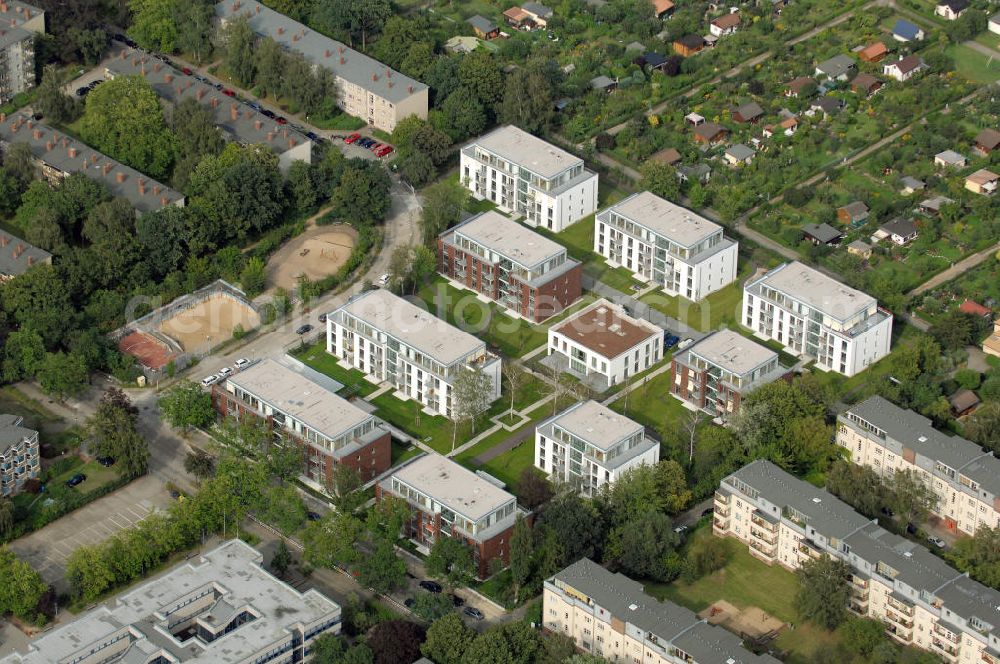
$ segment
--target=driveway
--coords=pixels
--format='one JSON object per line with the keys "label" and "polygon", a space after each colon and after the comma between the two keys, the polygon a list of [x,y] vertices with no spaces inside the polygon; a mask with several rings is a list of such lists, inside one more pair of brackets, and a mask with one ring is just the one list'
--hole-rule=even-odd
{"label": "driveway", "polygon": [[116,491],[64,516],[40,530],[12,542],[9,548],[39,572],[44,579],[62,592],[68,590],[64,578],[66,562],[75,549],[80,546],[100,543],[120,531],[136,524],[155,510],[164,509],[171,503],[171,499],[162,482],[152,476],[145,476]]}

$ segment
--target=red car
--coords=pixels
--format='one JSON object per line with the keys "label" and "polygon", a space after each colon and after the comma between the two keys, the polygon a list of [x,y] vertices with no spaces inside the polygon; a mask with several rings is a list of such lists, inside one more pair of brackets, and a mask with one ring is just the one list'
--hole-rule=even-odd
{"label": "red car", "polygon": [[387,145],[382,146],[382,147],[375,151],[375,155],[380,158],[388,155],[394,151],[394,147]]}
{"label": "red car", "polygon": [[186,75],[190,75],[192,74],[192,70],[191,69],[187,67],[183,67],[182,70],[182,72]]}
{"label": "red car", "polygon": [[361,135],[358,133],[353,133],[344,139],[345,144],[352,144],[361,138]]}
{"label": "red car", "polygon": [[222,91],[223,94],[229,97],[234,97],[236,96],[234,91],[230,89],[226,88],[225,87]]}
{"label": "red car", "polygon": [[287,119],[281,116],[277,116],[275,119],[278,124],[281,125],[286,125],[288,121],[287,120]]}
{"label": "red car", "polygon": [[386,146],[382,143],[375,143],[371,145],[370,145],[368,149],[373,152],[376,152]]}

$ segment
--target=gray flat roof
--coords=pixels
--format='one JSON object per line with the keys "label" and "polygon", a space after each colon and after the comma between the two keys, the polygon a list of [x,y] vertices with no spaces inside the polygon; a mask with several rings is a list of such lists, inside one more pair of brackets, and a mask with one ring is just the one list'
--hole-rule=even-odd
{"label": "gray flat roof", "polygon": [[470,144],[497,155],[503,159],[517,164],[535,173],[543,178],[551,178],[574,166],[582,164],[583,160],[513,125],[504,125],[474,140]]}
{"label": "gray flat roof", "polygon": [[876,303],[875,298],[850,287],[815,269],[795,261],[777,267],[766,275],[760,282],[806,304],[812,308],[838,319],[846,319]]}
{"label": "gray flat roof", "polygon": [[444,235],[459,234],[526,267],[530,267],[567,252],[564,246],[537,233],[501,214],[491,210],[475,216],[455,227],[446,231]]}
{"label": "gray flat roof", "polygon": [[[24,143],[28,145],[35,158],[62,172],[69,173],[81,173],[105,185],[112,196],[126,198],[140,213],[156,210],[183,200],[184,195],[97,151],[83,143],[43,123],[32,120],[29,112],[22,111],[9,115],[0,125],[0,140],[9,143]],[[140,192],[140,183],[144,184],[144,193]]]}
{"label": "gray flat roof", "polygon": [[776,352],[743,336],[736,332],[728,329],[724,329],[716,332],[703,339],[688,349],[689,354],[701,356],[705,360],[737,375],[743,375],[778,357]]}
{"label": "gray flat roof", "polygon": [[4,453],[11,447],[20,443],[24,440],[35,437],[38,432],[29,428],[22,426],[23,419],[21,416],[9,414],[0,414],[0,454]]}
{"label": "gray flat roof", "polygon": [[644,429],[642,425],[594,400],[589,400],[574,405],[539,425],[539,427],[551,424],[557,425],[570,433],[602,450],[607,450],[620,441]]}
{"label": "gray flat roof", "polygon": [[953,150],[949,149],[936,154],[935,157],[947,163],[955,163],[962,164],[966,163],[967,159],[965,156]]}
{"label": "gray flat roof", "polygon": [[608,208],[618,214],[653,231],[682,246],[690,247],[718,232],[722,227],[692,211],[664,199],[648,191],[644,191],[632,195]]}
{"label": "gray flat roof", "polygon": [[24,273],[31,266],[52,261],[50,253],[32,245],[20,238],[0,229],[0,275],[17,276]]}
{"label": "gray flat roof", "polygon": [[384,289],[374,289],[353,298],[339,309],[394,337],[446,366],[453,364],[480,350],[485,349],[485,342],[472,335],[453,326],[406,299],[399,297]]}
{"label": "gray flat roof", "polygon": [[393,70],[386,65],[261,4],[255,0],[224,0],[216,5],[216,15],[225,20],[241,12],[246,17],[251,28],[259,35],[269,37],[289,50],[301,54],[312,64],[326,69],[343,79],[393,103],[398,104],[413,95],[427,89],[427,85]]}
{"label": "gray flat roof", "polygon": [[726,154],[739,161],[742,161],[753,156],[755,152],[753,149],[741,143],[733,145],[726,150]]}
{"label": "gray flat roof", "polygon": [[768,655],[756,655],[744,648],[739,637],[721,627],[710,625],[688,609],[668,601],[660,602],[646,593],[641,584],[619,573],[613,573],[587,558],[583,558],[557,573],[546,582],[560,588],[567,587],[590,598],[594,604],[610,613],[610,618],[619,619],[657,637],[660,646],[669,651],[669,644],[682,650],[700,664],[777,664],[778,660]]}
{"label": "gray flat roof", "polygon": [[311,141],[306,136],[286,125],[282,126],[245,104],[222,94],[222,92],[144,53],[130,49],[123,49],[120,56],[112,59],[106,68],[114,74],[142,76],[149,82],[156,94],[174,106],[187,98],[194,98],[211,113],[216,124],[235,141],[245,144],[263,144],[278,154]]}
{"label": "gray flat roof", "polygon": [[848,72],[856,64],[853,58],[845,54],[840,54],[818,64],[817,69],[831,77],[838,77]]}
{"label": "gray flat roof", "polygon": [[[133,632],[131,649],[122,661],[147,662],[157,651],[166,650],[173,661],[234,664],[245,661],[277,642],[289,638],[297,626],[309,627],[340,618],[340,607],[314,589],[301,593],[264,570],[262,554],[240,540],[229,540],[210,551],[130,590],[124,594],[64,625],[44,634],[30,644],[26,653],[10,655],[0,660],[4,664],[49,664],[88,654],[128,627]],[[215,591],[217,602],[207,607],[201,618],[215,624],[212,614],[218,612],[217,618],[247,607],[258,617],[209,643],[195,637],[182,642],[170,635],[168,628],[170,617],[159,612],[173,612],[179,603],[202,592]]]}
{"label": "gray flat roof", "polygon": [[441,504],[473,521],[478,520],[515,499],[514,495],[502,489],[452,460],[436,453],[429,453],[415,459],[392,474],[393,477],[429,496]]}
{"label": "gray flat roof", "polygon": [[344,399],[306,375],[272,359],[264,359],[258,363],[229,377],[227,383],[253,394],[273,407],[299,420],[318,432],[332,439],[337,437],[368,421],[373,416]]}
{"label": "gray flat roof", "polygon": [[841,417],[851,414],[873,425],[884,432],[887,437],[929,459],[941,462],[973,480],[996,496],[1000,496],[1000,459],[983,451],[980,446],[959,436],[948,436],[934,428],[929,419],[911,410],[903,409],[884,398],[876,395],[848,409]]}

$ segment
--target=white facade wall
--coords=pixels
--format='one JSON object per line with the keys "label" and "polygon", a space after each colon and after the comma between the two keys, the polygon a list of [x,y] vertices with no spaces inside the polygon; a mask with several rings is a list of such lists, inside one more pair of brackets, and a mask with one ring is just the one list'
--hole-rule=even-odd
{"label": "white facade wall", "polygon": [[[613,358],[607,357],[595,352],[551,328],[548,334],[548,354],[559,353],[565,356],[573,369],[587,375],[595,373],[606,376],[610,385],[618,384],[628,377],[646,371],[663,357],[663,335],[655,335]],[[577,354],[584,359],[576,359]]]}
{"label": "white facade wall", "polygon": [[[568,483],[576,479],[570,470],[568,446],[546,435],[536,426],[534,463],[535,467],[546,473],[548,477],[557,483]],[[659,460],[659,445],[654,445],[651,449],[626,461],[619,465],[603,464],[584,453],[581,463],[581,475],[585,477],[597,477],[597,487],[588,487],[585,493],[590,494],[607,484],[613,484],[627,471],[643,465],[655,465]]]}

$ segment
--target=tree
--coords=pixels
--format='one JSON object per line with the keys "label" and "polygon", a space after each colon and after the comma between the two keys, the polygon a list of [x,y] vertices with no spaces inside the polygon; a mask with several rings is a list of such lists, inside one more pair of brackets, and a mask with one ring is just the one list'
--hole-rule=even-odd
{"label": "tree", "polygon": [[535,660],[539,664],[563,664],[577,652],[575,639],[567,635],[555,632],[545,634],[544,638],[540,639],[541,650]]}
{"label": "tree", "polygon": [[112,586],[115,580],[114,573],[102,555],[98,546],[80,546],[69,556],[66,566],[66,577],[70,587],[72,595],[76,598],[87,603],[93,602]]}
{"label": "tree", "polygon": [[439,536],[433,545],[430,552],[425,561],[427,573],[433,577],[444,581],[451,587],[466,585],[472,580],[476,573],[470,548],[458,538],[445,536]]}
{"label": "tree", "polygon": [[533,569],[534,540],[531,528],[527,521],[519,514],[516,519],[510,542],[510,568],[516,604],[519,600],[521,589],[530,579]]}
{"label": "tree", "polygon": [[90,443],[90,452],[96,456],[108,456],[117,460],[122,475],[128,477],[136,477],[145,473],[148,468],[149,454],[147,442],[136,430],[137,411],[125,394],[115,387],[105,392],[95,412],[86,422],[86,428]]}
{"label": "tree", "polygon": [[478,49],[460,59],[458,70],[459,79],[462,85],[469,88],[485,109],[495,109],[502,98],[504,87],[503,75],[493,55],[487,49]]}
{"label": "tree", "polygon": [[838,627],[838,631],[842,638],[841,641],[848,650],[864,657],[868,657],[882,643],[886,641],[886,637],[884,625],[878,621],[864,618],[850,617]]}
{"label": "tree", "polygon": [[340,513],[350,514],[354,512],[366,502],[368,497],[363,491],[359,491],[364,483],[358,470],[344,463],[340,463],[335,466],[332,479],[328,488],[334,496],[334,505]]}
{"label": "tree", "polygon": [[184,463],[185,470],[196,477],[200,480],[204,480],[213,476],[215,472],[215,460],[212,456],[200,449],[193,449],[187,453]]}
{"label": "tree", "polygon": [[36,89],[33,104],[45,117],[48,121],[57,124],[64,124],[74,121],[79,114],[80,110],[79,104],[71,97],[62,91],[66,81],[65,76],[53,65],[47,65],[43,71],[41,82]]}
{"label": "tree", "polygon": [[312,642],[310,647],[312,656],[312,661],[316,664],[337,664],[345,649],[344,641],[337,636],[328,632],[319,636]]}
{"label": "tree", "polygon": [[12,531],[14,524],[14,507],[12,501],[5,496],[0,499],[0,539],[6,538]]}
{"label": "tree", "polygon": [[142,260],[142,248],[135,236],[136,221],[134,208],[125,198],[117,198],[96,205],[88,214],[83,224],[82,235],[90,244],[89,251],[99,269],[91,277],[100,284],[109,287],[119,284],[128,283],[129,278],[135,273],[136,267]]}
{"label": "tree", "polygon": [[25,562],[18,559],[13,552],[4,546],[0,551],[0,576],[4,581],[0,586],[0,616],[10,612],[22,620],[30,621],[35,619],[36,610],[43,595],[48,591],[48,585],[41,579],[40,575]]}
{"label": "tree", "polygon": [[380,222],[385,219],[390,208],[390,180],[382,167],[375,163],[358,162],[352,159],[344,169],[339,182],[331,196],[331,202],[337,215],[354,223],[369,224]]}
{"label": "tree", "polygon": [[[17,183],[18,192],[24,192],[35,179],[36,173],[36,168],[30,147],[26,142],[9,144],[4,148],[2,156],[2,167]],[[39,91],[36,90],[35,103],[37,105]]]}
{"label": "tree", "polygon": [[605,556],[611,556],[627,575],[653,579],[664,582],[676,577],[680,570],[681,562],[675,551],[680,542],[679,534],[673,532],[671,520],[663,512],[649,511],[614,528],[609,536],[609,544]]}
{"label": "tree", "polygon": [[438,664],[461,664],[463,658],[476,636],[475,632],[466,626],[460,617],[453,611],[433,622],[426,634],[426,639],[421,646],[422,654]]}
{"label": "tree", "polygon": [[516,493],[519,503],[528,509],[533,511],[549,502],[554,494],[552,483],[543,475],[533,467],[527,467],[522,470],[516,485]]}
{"label": "tree", "polygon": [[189,177],[205,155],[218,155],[224,147],[224,140],[212,114],[208,107],[199,103],[195,97],[186,97],[172,109],[169,119],[169,125],[176,137],[176,162],[173,170],[172,181],[176,188],[186,189]]}
{"label": "tree", "polygon": [[410,277],[413,287],[412,294],[415,294],[418,289],[428,284],[436,273],[437,267],[437,255],[428,247],[421,245],[415,245],[411,256],[410,269]]}
{"label": "tree", "polygon": [[552,85],[543,73],[519,68],[507,77],[503,98],[500,108],[499,117],[500,122],[514,125],[530,133],[544,132],[548,128],[554,113],[554,101],[552,97]]}
{"label": "tree", "polygon": [[439,593],[419,593],[415,599],[411,609],[414,614],[420,618],[428,622],[432,622],[441,618],[454,612],[454,607],[452,599],[447,595]]}
{"label": "tree", "polygon": [[178,383],[169,389],[159,400],[158,404],[165,418],[173,427],[182,429],[186,431],[193,427],[200,427],[205,426],[214,420],[215,416],[210,394],[206,392],[198,385],[191,381],[186,380]]}
{"label": "tree", "polygon": [[454,143],[482,132],[487,122],[486,114],[479,99],[472,90],[467,87],[461,87],[450,94],[441,105],[440,115],[434,115],[439,120],[434,122],[435,126],[449,136]]}
{"label": "tree", "polygon": [[203,0],[191,3],[175,3],[174,8],[174,19],[177,26],[176,49],[182,52],[193,54],[195,62],[199,64],[203,63],[212,50],[212,37],[214,33],[213,21],[214,17],[214,4]]}
{"label": "tree", "polygon": [[647,190],[660,197],[670,201],[680,201],[680,181],[674,168],[670,165],[650,160],[641,167],[642,178],[639,184],[641,189]]}
{"label": "tree", "polygon": [[424,244],[430,245],[435,242],[439,235],[459,221],[469,197],[468,190],[457,183],[445,180],[428,186],[423,193],[423,205],[421,209],[420,224]]}
{"label": "tree", "polygon": [[178,38],[178,33],[176,0],[128,0],[127,4],[132,15],[132,24],[128,31],[129,35],[145,50],[164,53],[173,53],[176,47]]}
{"label": "tree", "polygon": [[423,627],[415,623],[398,619],[381,622],[370,630],[367,637],[366,641],[374,656],[374,664],[397,664],[401,662],[413,662],[420,658],[420,647],[425,637],[426,632]]}
{"label": "tree", "polygon": [[357,563],[362,557],[356,547],[364,530],[363,524],[357,519],[349,515],[331,512],[319,520],[310,522],[306,527],[302,537],[305,560],[314,566],[332,569],[340,565],[349,566]]}
{"label": "tree", "polygon": [[539,637],[527,623],[518,621],[491,627],[475,638],[463,657],[463,664],[480,664],[487,661],[493,664],[531,664],[540,648]]}
{"label": "tree", "polygon": [[687,551],[683,575],[686,581],[691,582],[722,568],[727,564],[731,556],[730,544],[728,540],[712,537],[708,537],[696,541]]}
{"label": "tree", "polygon": [[35,376],[45,357],[45,349],[43,341],[40,335],[29,327],[24,327],[9,334],[4,345],[3,378],[5,382],[13,382]]}
{"label": "tree", "polygon": [[260,257],[254,256],[249,259],[240,276],[240,283],[244,292],[246,292],[248,297],[252,298],[264,291],[266,283],[265,263]]}
{"label": "tree", "polygon": [[630,469],[623,473],[615,482],[603,484],[594,502],[604,515],[606,522],[621,524],[652,511],[676,513],[683,509],[690,500],[691,494],[688,488],[683,469],[674,460],[662,460],[655,464],[644,464]]}
{"label": "tree", "polygon": [[951,558],[957,567],[961,570],[969,573],[972,578],[994,588],[1000,587],[1000,528],[991,528],[980,526],[972,538],[961,538],[955,543]]}
{"label": "tree", "polygon": [[543,523],[551,529],[561,550],[560,564],[568,565],[584,557],[595,558],[604,539],[604,528],[601,516],[592,504],[583,500],[574,493],[567,491],[553,499],[541,517]]}
{"label": "tree", "polygon": [[826,488],[832,493],[849,504],[862,514],[871,518],[877,517],[883,508],[888,507],[889,500],[888,493],[879,475],[874,472],[870,467],[857,465],[841,459],[831,467],[826,477]]}
{"label": "tree", "polygon": [[847,616],[847,605],[850,595],[847,578],[850,573],[850,565],[839,559],[824,556],[820,558],[808,560],[795,572],[799,585],[795,601],[797,610],[801,616],[828,630],[836,628]]}
{"label": "tree", "polygon": [[286,54],[281,46],[272,38],[266,36],[259,44],[256,50],[256,82],[265,96],[269,94],[278,97],[287,84],[284,79]]}
{"label": "tree", "polygon": [[458,423],[465,421],[471,422],[473,434],[476,429],[476,418],[488,408],[493,399],[495,387],[491,378],[479,369],[468,369],[459,373],[452,385],[452,409],[451,416],[454,421],[452,448],[454,450],[456,440]]}
{"label": "tree", "polygon": [[62,341],[72,325],[74,308],[65,284],[52,266],[44,264],[31,268],[25,273],[7,282],[0,293],[4,309],[20,327],[28,326],[39,334],[47,348],[53,348]]}
{"label": "tree", "polygon": [[914,470],[901,470],[894,473],[887,483],[889,504],[892,510],[903,518],[907,523],[920,524],[924,522],[937,504],[938,498],[931,485],[923,480]]}
{"label": "tree", "polygon": [[175,155],[174,135],[167,128],[159,99],[148,82],[140,75],[118,76],[97,88],[88,95],[84,113],[79,124],[80,137],[98,150],[156,178],[166,175]]}
{"label": "tree", "polygon": [[271,568],[279,578],[284,578],[292,561],[291,554],[284,539],[280,539],[271,560],[270,565]]}
{"label": "tree", "polygon": [[37,371],[37,378],[42,389],[45,393],[56,397],[60,401],[69,396],[76,396],[83,392],[89,382],[89,372],[85,360],[77,354],[59,351],[54,353],[47,353],[39,365]]}
{"label": "tree", "polygon": [[401,585],[405,579],[406,567],[404,562],[396,556],[392,542],[382,538],[376,538],[369,555],[360,561],[360,580],[362,584],[373,589],[380,594],[388,593]]}
{"label": "tree", "polygon": [[313,179],[310,165],[303,161],[295,160],[288,171],[286,183],[289,199],[297,211],[304,212],[312,210],[320,198]]}
{"label": "tree", "polygon": [[966,419],[964,427],[964,433],[970,440],[995,453],[1000,455],[1000,402],[994,401],[988,401],[980,406],[975,412]]}
{"label": "tree", "polygon": [[233,18],[226,23],[221,33],[221,40],[224,45],[224,58],[227,70],[237,83],[244,88],[251,86],[254,79],[256,58],[254,52],[254,45],[256,36],[245,17],[241,15]]}

